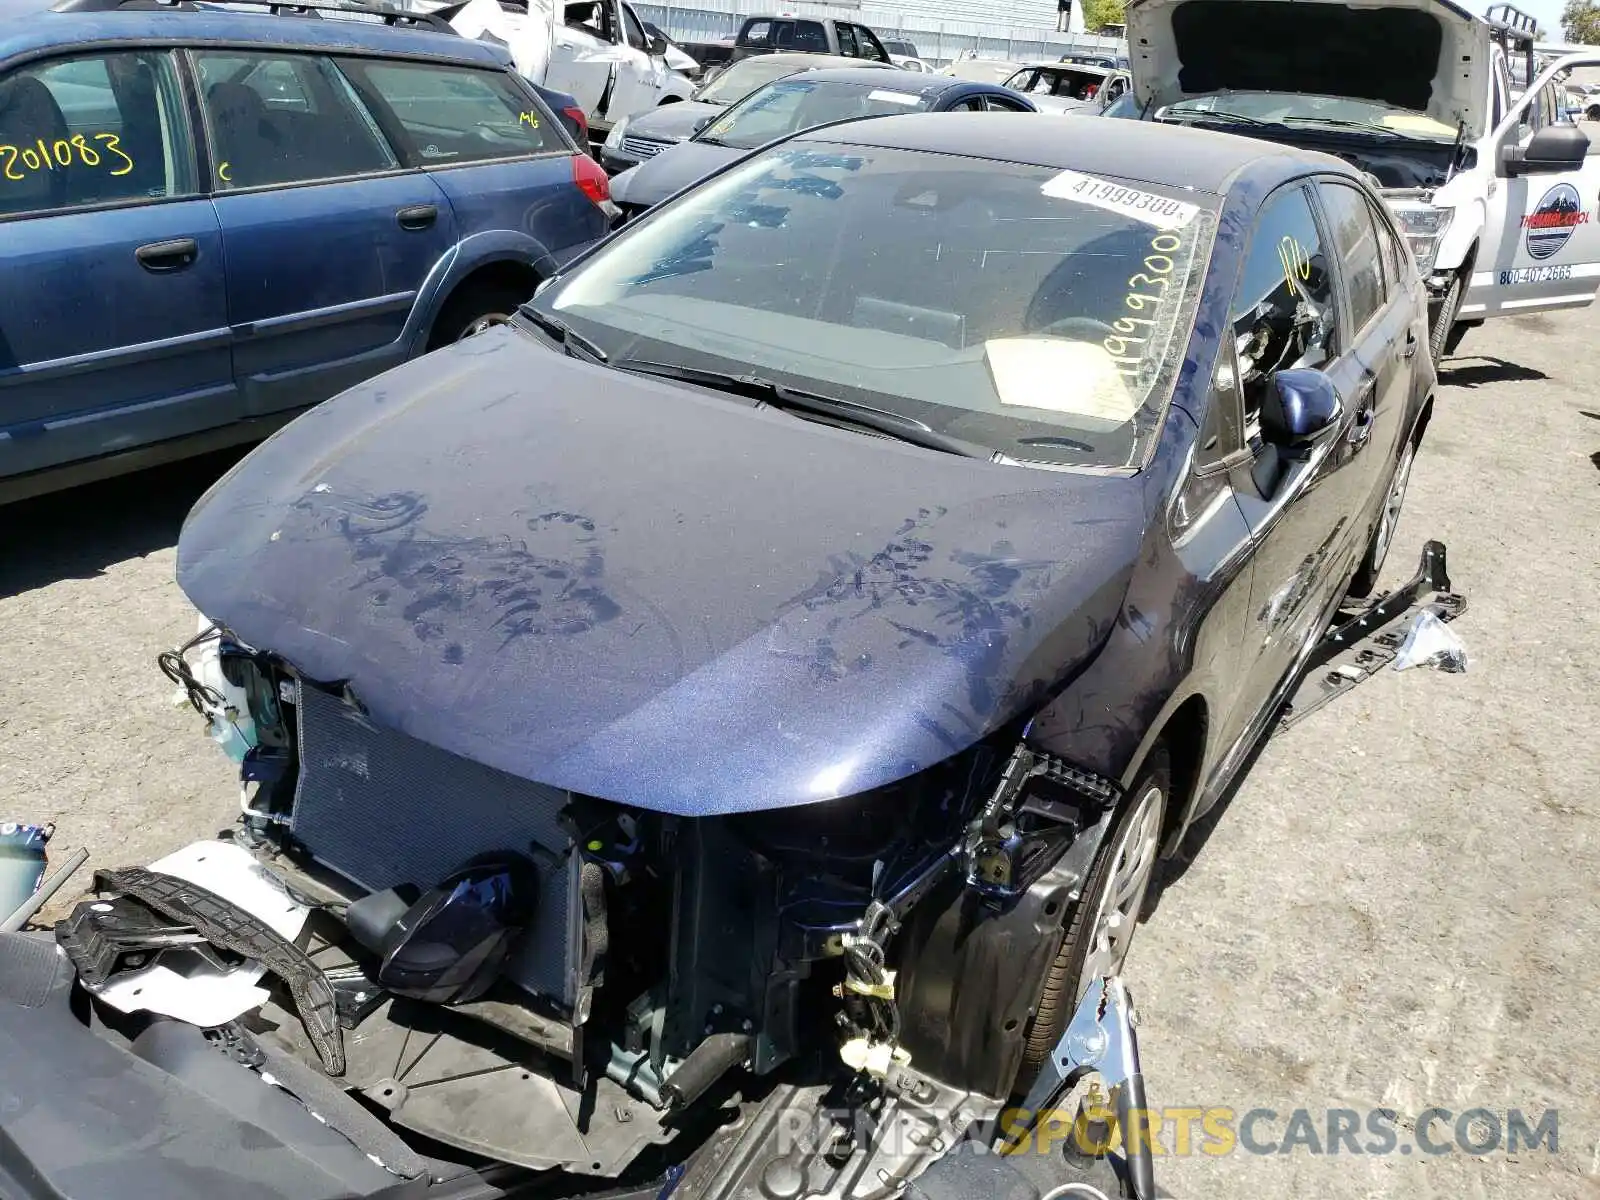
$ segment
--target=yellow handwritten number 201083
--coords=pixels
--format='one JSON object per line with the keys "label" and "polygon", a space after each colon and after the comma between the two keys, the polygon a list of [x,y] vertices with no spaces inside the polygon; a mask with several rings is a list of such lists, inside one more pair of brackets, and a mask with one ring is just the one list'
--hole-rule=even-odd
{"label": "yellow handwritten number 201083", "polygon": [[[102,132],[91,135],[78,134],[50,142],[40,139],[30,146],[0,145],[0,175],[12,182],[25,180],[29,172],[48,170],[64,170],[76,164],[91,167],[106,166],[111,176],[123,176],[133,170],[134,162],[120,147],[120,135]],[[104,155],[90,143],[90,137],[103,145]]]}

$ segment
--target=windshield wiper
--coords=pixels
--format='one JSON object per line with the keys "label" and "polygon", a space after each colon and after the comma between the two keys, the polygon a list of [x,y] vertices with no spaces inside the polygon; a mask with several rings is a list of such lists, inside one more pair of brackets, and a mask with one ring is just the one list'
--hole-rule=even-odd
{"label": "windshield wiper", "polygon": [[775,408],[813,414],[916,445],[964,457],[993,458],[993,450],[942,434],[912,417],[852,401],[796,389],[756,375],[730,373],[626,357],[611,364],[616,369],[685,382],[754,399]]}
{"label": "windshield wiper", "polygon": [[728,144],[720,138],[709,136],[701,136],[694,139],[701,144],[727,148]]}
{"label": "windshield wiper", "polygon": [[1263,126],[1273,123],[1255,117],[1218,110],[1180,110],[1176,111],[1169,109],[1163,120],[1167,121],[1184,120],[1211,120],[1230,123],[1236,123],[1254,126]]}
{"label": "windshield wiper", "polygon": [[1279,119],[1282,124],[1293,123],[1355,129],[1379,134],[1393,138],[1402,136],[1397,131],[1377,123],[1350,119],[1297,114],[1284,115]]}
{"label": "windshield wiper", "polygon": [[561,344],[570,356],[585,358],[594,362],[603,364],[607,362],[607,354],[591,341],[554,316],[526,304],[518,310],[556,341]]}

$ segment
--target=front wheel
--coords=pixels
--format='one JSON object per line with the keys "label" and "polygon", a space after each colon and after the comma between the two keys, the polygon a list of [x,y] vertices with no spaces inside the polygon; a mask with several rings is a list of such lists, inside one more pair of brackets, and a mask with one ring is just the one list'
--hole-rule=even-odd
{"label": "front wheel", "polygon": [[1069,910],[1060,948],[1050,969],[1027,1033],[1017,1089],[1024,1092],[1059,1040],[1079,1002],[1095,978],[1120,972],[1143,909],[1157,860],[1171,786],[1170,759],[1165,747],[1157,746],[1141,770],[1092,867],[1079,902]]}
{"label": "front wheel", "polygon": [[1459,342],[1459,337],[1452,341],[1451,336],[1462,301],[1462,277],[1458,274],[1453,276],[1430,325],[1429,349],[1431,357],[1437,368]]}

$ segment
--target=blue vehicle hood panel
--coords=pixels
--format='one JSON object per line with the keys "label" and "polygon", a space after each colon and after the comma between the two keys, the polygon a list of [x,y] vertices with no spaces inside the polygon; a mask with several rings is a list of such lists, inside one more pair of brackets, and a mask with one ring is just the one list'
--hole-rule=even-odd
{"label": "blue vehicle hood panel", "polygon": [[376,378],[311,411],[255,450],[198,502],[179,540],[178,581],[201,612],[321,682],[346,681],[377,722],[515,775],[663,812],[703,815],[800,805],[881,786],[948,757],[1025,712],[1099,647],[1117,614],[1139,545],[1143,516],[1140,480],[1019,468],[943,455],[569,359],[515,328],[500,328]]}
{"label": "blue vehicle hood panel", "polygon": [[620,174],[612,181],[613,199],[618,202],[652,207],[743,155],[749,151],[692,141],[684,141],[663,150],[655,156]]}

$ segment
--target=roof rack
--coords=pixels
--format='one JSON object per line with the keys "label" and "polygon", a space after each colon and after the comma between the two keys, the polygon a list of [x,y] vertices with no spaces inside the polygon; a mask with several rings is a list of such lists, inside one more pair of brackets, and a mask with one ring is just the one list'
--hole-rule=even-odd
{"label": "roof rack", "polygon": [[324,3],[313,0],[59,0],[52,9],[57,12],[102,12],[123,10],[140,11],[160,10],[189,12],[210,11],[227,11],[241,7],[264,9],[272,15],[342,19],[380,23],[394,27],[417,28],[454,35],[458,32],[444,18],[432,13],[413,12],[358,0]]}
{"label": "roof rack", "polygon": [[[1533,48],[1538,36],[1538,19],[1508,3],[1499,3],[1489,6],[1484,19],[1490,26],[1492,39],[1500,45],[1507,59],[1507,65],[1512,77],[1513,89],[1526,89],[1538,74]],[[1521,55],[1521,70],[1519,78],[1516,58]]]}
{"label": "roof rack", "polygon": [[1518,9],[1509,2],[1490,5],[1484,18],[1496,34],[1511,42],[1532,44],[1537,38],[1538,32],[1537,17]]}

